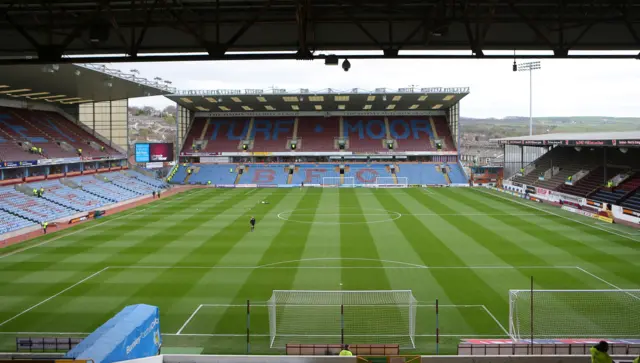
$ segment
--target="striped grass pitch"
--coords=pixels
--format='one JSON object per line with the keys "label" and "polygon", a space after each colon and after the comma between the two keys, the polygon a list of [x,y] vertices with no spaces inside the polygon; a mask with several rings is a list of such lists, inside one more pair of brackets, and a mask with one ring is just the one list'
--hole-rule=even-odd
{"label": "striped grass pitch", "polygon": [[[530,276],[534,276],[537,289],[637,289],[640,285],[640,237],[631,229],[613,225],[604,226],[588,218],[483,189],[456,188],[424,189],[198,189],[179,194],[145,206],[5,248],[0,253],[0,351],[14,351],[16,335],[49,336],[85,336],[128,304],[145,303],[159,306],[165,347],[201,347],[204,353],[244,353],[246,348],[246,300],[251,300],[252,353],[278,353],[269,349],[267,301],[273,290],[412,290],[420,305],[417,310],[416,343],[418,352],[435,352],[435,299],[443,305],[440,311],[441,352],[454,353],[460,338],[505,338],[508,327],[508,289],[528,289]],[[249,232],[249,217],[257,218],[256,232]],[[336,337],[318,337],[319,344]],[[299,332],[306,331],[303,320]]]}

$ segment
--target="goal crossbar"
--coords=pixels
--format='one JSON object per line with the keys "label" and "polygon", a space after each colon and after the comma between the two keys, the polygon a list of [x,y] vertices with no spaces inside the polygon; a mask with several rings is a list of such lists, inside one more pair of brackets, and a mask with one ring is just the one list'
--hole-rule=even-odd
{"label": "goal crossbar", "polygon": [[595,339],[618,338],[640,338],[640,289],[552,290],[539,289],[541,290],[509,290],[509,334],[514,341],[527,341],[532,338],[563,338],[567,339],[576,338],[591,338]]}
{"label": "goal crossbar", "polygon": [[417,302],[411,290],[274,290],[267,304],[269,311],[270,346],[275,349],[290,344],[397,344],[406,348],[415,348],[415,326],[417,307]]}
{"label": "goal crossbar", "polygon": [[322,177],[322,179],[321,186],[326,187],[352,186],[356,185],[355,184],[355,178],[353,177],[349,177],[343,176],[345,177]]}

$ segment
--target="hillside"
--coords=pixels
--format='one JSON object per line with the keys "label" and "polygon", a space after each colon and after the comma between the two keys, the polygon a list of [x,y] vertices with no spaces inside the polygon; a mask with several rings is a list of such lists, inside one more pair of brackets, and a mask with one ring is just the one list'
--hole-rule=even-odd
{"label": "hillside", "polygon": [[[576,116],[572,117],[542,117],[534,118],[534,134],[548,133],[581,132],[629,131],[640,131],[640,117],[629,117],[621,118],[601,116]],[[490,118],[471,118],[461,117],[461,127],[463,132],[467,133],[484,135],[488,138],[518,136],[527,135],[529,128],[529,121],[528,117],[507,117],[502,119]]]}

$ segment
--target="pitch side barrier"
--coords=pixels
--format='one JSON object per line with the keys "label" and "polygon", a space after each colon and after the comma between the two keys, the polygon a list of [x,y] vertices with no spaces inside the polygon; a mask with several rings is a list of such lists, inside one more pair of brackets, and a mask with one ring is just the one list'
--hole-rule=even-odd
{"label": "pitch side barrier", "polygon": [[504,181],[503,188],[487,187],[487,188],[503,192],[518,197],[538,202],[551,204],[562,208],[567,211],[579,214],[596,219],[600,222],[605,223],[620,223],[631,226],[636,227],[640,226],[640,211],[636,211],[628,208],[616,205],[611,205],[611,210],[607,210],[607,203],[602,202],[542,188],[522,184],[510,181]]}
{"label": "pitch side barrier", "polygon": [[[255,355],[239,355],[235,356],[231,355],[220,356],[212,355],[175,355],[171,354],[128,361],[134,363],[182,363],[186,362],[193,363],[263,363],[362,363],[382,361],[383,359],[387,362],[406,362],[408,357],[404,356],[374,357],[360,356],[343,357],[339,356],[294,356],[272,355],[265,356]],[[420,356],[420,363],[582,363],[590,361],[590,355],[558,355],[502,356],[491,355],[483,356],[441,356]],[[635,357],[631,356],[613,356],[614,362],[619,363],[631,363]],[[411,360],[412,363],[418,360]]]}
{"label": "pitch side barrier", "polygon": [[[299,188],[301,184],[216,184],[210,186],[217,188]],[[380,185],[376,184],[352,184],[329,186],[318,184],[304,184],[304,187],[311,187],[352,188],[380,188]],[[445,185],[439,184],[435,185],[429,184],[410,184],[406,187],[415,188],[444,187],[469,187],[469,184],[458,183],[460,184],[451,184]]]}

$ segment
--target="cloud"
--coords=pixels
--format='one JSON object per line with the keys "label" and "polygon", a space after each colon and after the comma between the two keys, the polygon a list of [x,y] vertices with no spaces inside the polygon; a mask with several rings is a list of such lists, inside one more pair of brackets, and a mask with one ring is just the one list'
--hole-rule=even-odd
{"label": "cloud", "polygon": [[[201,90],[258,88],[263,89],[274,88],[322,90],[329,88],[347,91],[356,88],[371,90],[378,88],[397,88],[415,85],[422,87],[471,87],[471,94],[461,101],[461,115],[468,117],[486,117],[529,116],[529,72],[512,72],[512,60],[351,60],[352,68],[346,73],[339,67],[326,66],[320,61],[244,61],[222,62],[187,62],[116,64],[109,66],[126,71],[132,68],[138,69],[145,78],[159,77],[172,81],[174,86],[181,90],[194,89]],[[633,60],[555,60],[542,60],[542,69],[533,72],[533,116],[570,116],[587,115],[630,116],[637,115],[640,111],[637,86],[640,82],[640,62]],[[150,97],[131,100],[131,105],[149,105],[161,108],[173,103],[164,97]]]}

